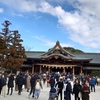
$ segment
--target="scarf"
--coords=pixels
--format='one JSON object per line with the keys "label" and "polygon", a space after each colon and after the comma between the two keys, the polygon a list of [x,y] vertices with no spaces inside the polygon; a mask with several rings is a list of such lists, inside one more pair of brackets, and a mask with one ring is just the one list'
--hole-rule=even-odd
{"label": "scarf", "polygon": [[88,88],[88,85],[86,84],[82,85],[86,88]]}

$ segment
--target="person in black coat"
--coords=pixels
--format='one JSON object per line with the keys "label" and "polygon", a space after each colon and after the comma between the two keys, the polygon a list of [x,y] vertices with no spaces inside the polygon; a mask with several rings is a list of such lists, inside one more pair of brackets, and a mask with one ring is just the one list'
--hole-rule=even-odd
{"label": "person in black coat", "polygon": [[62,100],[62,91],[64,87],[63,79],[64,78],[60,77],[60,81],[57,82],[55,86],[55,87],[58,86],[58,98],[60,93],[60,100]]}
{"label": "person in black coat", "polygon": [[22,86],[24,83],[23,74],[21,73],[20,72],[16,79],[16,84],[18,84],[18,94],[21,95],[22,87]]}
{"label": "person in black coat", "polygon": [[[34,97],[35,87],[35,83],[37,79],[37,75],[32,75],[30,81],[31,85],[31,89],[29,95],[30,96],[32,94],[32,97]],[[33,95],[32,93],[33,92]]]}
{"label": "person in black coat", "polygon": [[7,86],[8,84],[8,91],[7,96],[9,93],[9,91],[11,87],[11,91],[10,95],[12,95],[14,84],[14,77],[11,73],[9,76],[8,82]]}
{"label": "person in black coat", "polygon": [[64,100],[71,100],[72,87],[70,81],[69,77],[67,80],[66,91],[65,90],[66,99]]}
{"label": "person in black coat", "polygon": [[78,79],[75,79],[75,83],[73,87],[73,93],[75,97],[74,96],[75,100],[80,100],[79,93],[80,91],[81,93],[82,86],[80,84]]}
{"label": "person in black coat", "polygon": [[53,88],[55,85],[55,80],[53,76],[51,76],[49,83],[51,88]]}

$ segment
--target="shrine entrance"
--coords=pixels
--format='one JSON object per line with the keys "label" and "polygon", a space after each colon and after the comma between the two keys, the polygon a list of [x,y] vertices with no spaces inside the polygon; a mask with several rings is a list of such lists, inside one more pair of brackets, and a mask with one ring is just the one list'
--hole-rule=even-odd
{"label": "shrine entrance", "polygon": [[63,68],[58,67],[56,68],[57,67],[52,68],[51,66],[50,71],[53,72],[63,72]]}
{"label": "shrine entrance", "polygon": [[66,69],[65,67],[65,72],[68,74],[72,74],[72,68],[71,67],[67,67]]}
{"label": "shrine entrance", "polygon": [[40,64],[38,65],[32,66],[32,71],[35,72],[47,72],[48,70],[48,73],[55,72],[65,73],[73,75],[80,75],[78,74],[82,73],[82,66],[72,65],[60,65],[46,64]]}

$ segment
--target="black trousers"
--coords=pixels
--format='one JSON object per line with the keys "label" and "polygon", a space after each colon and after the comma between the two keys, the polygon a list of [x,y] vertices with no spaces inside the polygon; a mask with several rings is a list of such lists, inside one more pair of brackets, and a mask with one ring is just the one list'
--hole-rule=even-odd
{"label": "black trousers", "polygon": [[31,95],[33,91],[33,96],[34,98],[35,87],[31,87],[30,94]]}
{"label": "black trousers", "polygon": [[13,88],[14,87],[8,87],[8,93],[6,94],[9,94],[9,90],[11,89],[11,93],[10,93],[12,96]]}
{"label": "black trousers", "polygon": [[62,89],[59,89],[58,92],[58,97],[59,95],[60,93],[60,100],[62,100]]}
{"label": "black trousers", "polygon": [[75,100],[80,100],[80,97],[79,99],[78,94],[75,94],[75,98],[74,96]]}
{"label": "black trousers", "polygon": [[93,92],[93,88],[95,93],[95,85],[90,85],[91,92],[92,90]]}
{"label": "black trousers", "polygon": [[18,85],[18,94],[20,94],[22,90],[22,85]]}

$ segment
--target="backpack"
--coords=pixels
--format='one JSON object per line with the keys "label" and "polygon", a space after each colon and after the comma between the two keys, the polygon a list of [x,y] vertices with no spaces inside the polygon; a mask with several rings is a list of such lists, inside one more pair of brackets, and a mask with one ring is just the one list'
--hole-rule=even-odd
{"label": "backpack", "polygon": [[36,82],[36,86],[35,89],[40,89],[40,83],[38,82]]}

